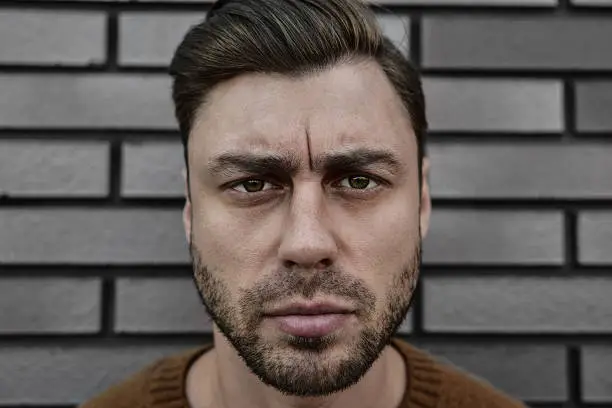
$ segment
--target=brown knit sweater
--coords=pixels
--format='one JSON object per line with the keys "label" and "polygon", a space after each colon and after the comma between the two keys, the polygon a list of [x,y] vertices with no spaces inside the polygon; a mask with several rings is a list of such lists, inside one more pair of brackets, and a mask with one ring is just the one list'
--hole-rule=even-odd
{"label": "brown knit sweater", "polygon": [[[392,344],[405,358],[407,369],[407,386],[403,399],[398,408],[526,408],[523,404],[504,395],[483,381],[475,378],[449,365],[445,365],[435,361],[431,356],[399,339],[393,339]],[[81,408],[190,408],[185,391],[185,382],[190,365],[201,355],[213,346],[209,345],[175,356],[161,360],[122,383],[118,384],[92,400],[82,405]]]}

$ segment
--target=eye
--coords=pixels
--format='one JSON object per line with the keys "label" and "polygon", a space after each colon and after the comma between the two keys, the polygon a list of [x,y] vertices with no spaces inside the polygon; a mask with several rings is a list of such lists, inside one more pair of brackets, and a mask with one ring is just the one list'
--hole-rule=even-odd
{"label": "eye", "polygon": [[243,193],[255,193],[272,189],[275,188],[273,184],[261,179],[248,179],[250,180],[245,180],[235,184],[230,187],[234,190]]}
{"label": "eye", "polygon": [[360,190],[367,190],[371,189],[376,188],[379,184],[370,177],[361,175],[357,175],[355,176],[350,176],[345,178],[340,181],[340,185],[345,188]]}

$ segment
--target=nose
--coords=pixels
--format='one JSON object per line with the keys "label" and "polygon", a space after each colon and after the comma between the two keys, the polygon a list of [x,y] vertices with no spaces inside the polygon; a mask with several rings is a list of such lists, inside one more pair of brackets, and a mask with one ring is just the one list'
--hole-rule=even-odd
{"label": "nose", "polygon": [[332,225],[326,211],[323,192],[319,183],[312,183],[310,185],[300,186],[299,192],[295,187],[285,223],[279,248],[279,258],[286,268],[323,269],[332,265],[337,256],[337,245],[331,229]]}

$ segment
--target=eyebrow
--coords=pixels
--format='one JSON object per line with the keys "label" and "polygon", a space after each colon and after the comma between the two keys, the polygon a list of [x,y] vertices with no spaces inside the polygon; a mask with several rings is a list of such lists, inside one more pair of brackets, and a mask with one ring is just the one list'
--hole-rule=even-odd
{"label": "eyebrow", "polygon": [[209,172],[214,175],[219,174],[230,173],[238,171],[255,174],[267,174],[271,173],[282,174],[286,174],[293,176],[298,172],[300,162],[298,158],[291,155],[284,155],[266,154],[264,155],[252,153],[224,153],[210,160],[208,168]]}
{"label": "eyebrow", "polygon": [[382,149],[361,148],[351,150],[324,154],[314,159],[313,164],[314,170],[318,172],[336,172],[351,169],[357,170],[374,165],[384,165],[388,167],[390,172],[394,174],[399,173],[402,167],[401,163],[394,153],[390,151]]}
{"label": "eyebrow", "polygon": [[[283,155],[272,154],[238,153],[227,152],[213,158],[209,163],[208,169],[211,174],[221,174],[236,171],[255,174],[278,174],[294,176],[299,172],[300,160],[297,156],[289,154]],[[350,170],[358,170],[369,166],[382,164],[388,167],[392,174],[399,173],[402,167],[395,154],[387,150],[367,148],[358,148],[351,150],[324,154],[315,158],[313,162],[313,170],[320,174]]]}

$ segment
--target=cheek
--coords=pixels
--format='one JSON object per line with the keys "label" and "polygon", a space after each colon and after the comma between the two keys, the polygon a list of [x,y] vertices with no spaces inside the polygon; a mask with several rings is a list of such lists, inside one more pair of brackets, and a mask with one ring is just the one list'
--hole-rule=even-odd
{"label": "cheek", "polygon": [[242,285],[246,285],[257,280],[258,276],[265,272],[265,264],[272,246],[275,227],[275,222],[274,218],[252,215],[243,210],[229,209],[220,202],[196,200],[193,205],[193,240],[207,264],[224,273],[223,279],[229,282],[233,281]]}
{"label": "cheek", "polygon": [[394,280],[398,276],[414,257],[415,249],[419,243],[419,222],[418,201],[414,198],[399,198],[387,201],[369,214],[353,218],[350,222],[353,226],[345,231],[345,239],[351,269],[375,291],[380,300],[388,291]]}

